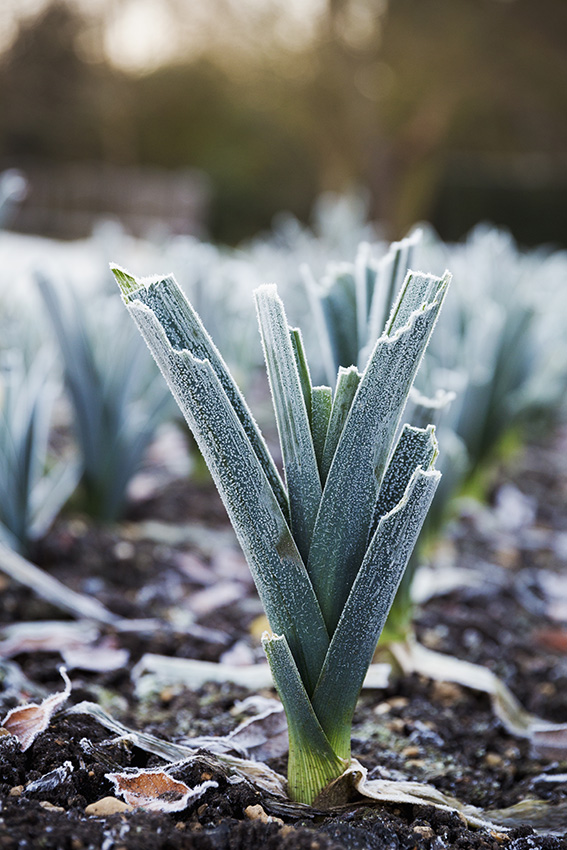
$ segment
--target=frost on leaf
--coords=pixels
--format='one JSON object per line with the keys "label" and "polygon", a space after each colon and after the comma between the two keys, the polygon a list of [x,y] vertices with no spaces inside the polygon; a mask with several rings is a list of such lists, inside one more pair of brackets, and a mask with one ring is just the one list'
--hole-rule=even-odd
{"label": "frost on leaf", "polygon": [[208,788],[218,787],[218,783],[208,780],[192,789],[182,781],[174,779],[162,768],[155,769],[140,769],[135,771],[120,773],[109,773],[105,776],[114,784],[116,792],[131,806],[143,808],[148,811],[167,812],[181,811],[186,808],[189,802],[198,799]]}
{"label": "frost on leaf", "polygon": [[203,748],[213,753],[220,754],[232,752],[243,758],[260,761],[284,755],[288,750],[288,730],[286,717],[281,702],[274,700],[265,700],[264,709],[260,713],[246,719],[239,724],[237,728],[227,735],[219,737],[200,737],[187,739],[183,742],[195,749]]}
{"label": "frost on leaf", "polygon": [[65,682],[65,691],[46,697],[40,705],[32,703],[12,709],[5,717],[1,725],[5,729],[18,740],[24,752],[29,748],[37,736],[47,728],[53,715],[67,700],[71,692],[71,682],[64,667],[60,667],[59,671]]}

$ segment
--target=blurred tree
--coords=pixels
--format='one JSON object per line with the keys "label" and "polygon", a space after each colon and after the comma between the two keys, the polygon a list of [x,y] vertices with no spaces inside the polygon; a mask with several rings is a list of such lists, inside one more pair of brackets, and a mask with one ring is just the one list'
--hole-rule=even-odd
{"label": "blurred tree", "polygon": [[[450,3],[434,0],[424,4],[416,0],[391,0],[382,41],[381,58],[392,70],[392,87],[382,106],[383,130],[389,143],[391,167],[396,179],[393,222],[398,233],[419,218],[431,218],[437,188],[453,153],[460,152],[479,164],[490,154],[524,155],[534,153],[547,157],[552,172],[547,188],[553,190],[558,179],[566,179],[564,155],[567,129],[567,4],[561,0],[540,0],[536,5],[528,0],[454,0]],[[483,209],[476,210],[480,218],[490,215],[491,207],[487,193]]]}
{"label": "blurred tree", "polygon": [[[553,191],[562,172],[565,187],[565,146],[567,132],[567,4],[562,0],[541,0],[536,7],[528,0],[451,0],[427,0],[328,0],[303,75],[292,79],[293,99],[301,116],[299,126],[317,151],[321,188],[342,189],[357,182],[371,189],[374,215],[388,226],[391,237],[400,237],[417,220],[432,216],[438,187],[454,153],[465,153],[476,162],[493,153],[518,154],[536,153],[548,157],[552,174],[549,188]],[[492,207],[487,204],[476,208],[479,216],[484,218]],[[490,185],[483,186],[485,203]],[[550,219],[556,212],[550,204]]]}
{"label": "blurred tree", "polygon": [[43,156],[55,159],[100,157],[102,153],[97,87],[98,81],[94,68],[81,58],[77,50],[77,43],[84,21],[75,8],[60,0],[45,7],[37,18],[26,19],[21,23],[18,35],[11,47],[3,57],[0,67],[0,111],[2,115],[2,130],[0,136],[1,151],[4,157],[17,156]]}
{"label": "blurred tree", "polygon": [[[285,206],[304,219],[318,191],[350,189],[358,184],[371,189],[373,215],[385,224],[390,237],[400,237],[417,219],[436,217],[454,238],[456,221],[467,226],[494,213],[496,200],[509,193],[499,223],[512,222],[516,207],[534,208],[543,228],[560,221],[566,200],[553,202],[567,186],[565,159],[567,126],[567,4],[564,0],[427,0],[328,0],[293,31],[293,14],[283,0],[246,4],[228,0],[166,0],[159,9],[169,9],[177,24],[174,43],[192,45],[191,55],[148,73],[127,74],[102,62],[102,35],[96,62],[84,52],[85,22],[73,6],[57,0],[34,22],[26,21],[0,65],[0,156],[31,154],[57,159],[100,158],[114,162],[202,168],[211,176],[215,194],[213,235],[232,242],[269,225],[272,214]],[[510,205],[510,187],[523,186],[522,202]],[[115,12],[125,6],[125,0],[113,0],[100,7]],[[512,158],[537,153],[534,168]],[[538,191],[542,208],[532,203]],[[495,153],[509,159],[489,160]]]}
{"label": "blurred tree", "polygon": [[229,242],[236,242],[269,224],[273,215],[283,208],[292,209],[301,217],[306,217],[318,188],[317,166],[312,150],[287,123],[283,113],[261,105],[253,88],[237,75],[230,75],[207,58],[190,64],[178,64],[159,69],[131,82],[135,105],[132,117],[132,133],[136,136],[138,160],[173,168],[186,163],[206,171],[212,181],[214,194],[210,225],[213,236]]}

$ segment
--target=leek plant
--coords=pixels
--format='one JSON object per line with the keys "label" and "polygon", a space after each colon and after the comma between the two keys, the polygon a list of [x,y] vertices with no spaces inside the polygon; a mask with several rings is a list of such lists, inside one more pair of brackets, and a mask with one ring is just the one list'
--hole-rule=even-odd
{"label": "leek plant", "polygon": [[19,203],[24,200],[28,190],[28,184],[26,178],[23,173],[16,169],[10,168],[0,173],[0,228],[6,227],[9,223]]}
{"label": "leek plant", "polygon": [[540,250],[520,252],[509,234],[480,225],[459,245],[446,245],[428,232],[419,252],[430,266],[442,268],[449,261],[459,283],[427,355],[427,367],[419,376],[426,379],[428,393],[440,385],[457,390],[457,401],[451,412],[452,427],[467,448],[467,479],[479,484],[514,431],[521,437],[529,423],[545,424],[554,419],[564,403],[567,372],[567,350],[564,331],[565,297],[567,278],[564,256]]}
{"label": "leek plant", "polygon": [[115,300],[104,297],[97,302],[89,301],[88,312],[70,287],[61,288],[45,277],[39,277],[38,285],[61,351],[66,388],[71,405],[75,438],[78,445],[82,468],[80,487],[83,508],[88,515],[102,522],[111,522],[121,518],[126,507],[128,484],[141,466],[145,451],[155,433],[157,426],[167,416],[169,397],[158,375],[145,360],[139,338],[120,325],[121,314],[115,310]]}
{"label": "leek plant", "polygon": [[386,323],[391,304],[403,281],[412,262],[412,255],[421,237],[421,231],[417,230],[413,235],[391,245],[379,260],[374,255],[372,246],[365,242],[359,244],[354,264],[346,262],[329,264],[326,273],[320,282],[316,281],[307,265],[303,265],[302,271],[323,352],[324,368],[329,382],[333,381],[339,367],[348,367],[353,363],[361,369]]}
{"label": "leek plant", "polygon": [[49,453],[49,439],[52,409],[58,388],[50,373],[51,357],[46,355],[46,348],[41,348],[29,360],[22,349],[2,351],[0,363],[0,463],[2,471],[0,478],[0,541],[11,548],[27,554],[35,541],[43,536],[77,485],[78,470],[75,462],[62,459],[55,461]]}
{"label": "leek plant", "polygon": [[433,428],[398,427],[408,395],[443,301],[450,277],[408,273],[388,319],[361,373],[355,366],[338,372],[335,388],[312,386],[299,330],[290,328],[275,286],[261,286],[254,294],[286,474],[284,484],[247,405],[201,321],[172,276],[138,280],[116,266],[114,272],[127,307],[161,369],[195,437],[221,495],[252,572],[272,631],[262,638],[275,683],[287,715],[290,741],[288,772],[289,796],[310,804],[327,784],[340,775],[350,762],[350,731],[357,698],[390,606],[437,485],[440,473],[433,468],[438,449]]}
{"label": "leek plant", "polygon": [[[361,367],[379,337],[387,319],[390,305],[412,262],[412,257],[421,239],[421,231],[417,230],[411,236],[393,244],[378,259],[369,243],[359,244],[354,263],[345,262],[329,264],[322,279],[318,282],[306,265],[302,271],[317,329],[326,374],[330,376],[353,363]],[[424,529],[419,542],[414,549],[399,586],[380,640],[381,646],[405,641],[411,632],[413,609],[411,598],[411,588],[423,546]],[[423,427],[429,422],[438,426],[444,409],[448,407],[455,395],[440,392],[436,399],[429,399],[411,387],[405,417],[414,426]],[[433,536],[439,529],[445,501],[439,511],[439,499],[436,495],[431,511],[435,516],[434,524],[428,519],[428,536]],[[454,436],[450,430],[447,435],[449,446],[453,446]],[[451,470],[447,481],[455,483]]]}

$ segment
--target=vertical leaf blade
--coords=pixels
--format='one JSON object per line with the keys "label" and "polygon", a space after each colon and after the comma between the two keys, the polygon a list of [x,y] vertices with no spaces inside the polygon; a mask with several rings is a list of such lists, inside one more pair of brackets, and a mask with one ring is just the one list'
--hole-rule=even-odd
{"label": "vertical leaf blade", "polygon": [[365,553],[369,528],[377,494],[390,454],[398,424],[417,370],[441,307],[451,277],[447,274],[442,278],[410,273],[398,302],[398,315],[406,313],[404,298],[419,306],[410,313],[406,324],[399,327],[394,319],[391,323],[392,333],[385,333],[377,342],[355,396],[327,477],[311,545],[308,568],[323,614],[329,634],[333,633]]}
{"label": "vertical leaf blade", "polygon": [[292,534],[303,558],[307,560],[313,530],[322,492],[317,463],[302,384],[291,339],[283,305],[277,294],[275,286],[265,285],[256,290],[255,294],[260,330],[282,451],[289,501]]}
{"label": "vertical leaf blade", "polygon": [[312,693],[328,644],[328,638],[318,603],[304,565],[275,494],[239,417],[226,393],[214,368],[207,360],[199,359],[186,349],[178,350],[172,346],[164,328],[168,314],[159,302],[159,292],[174,285],[171,280],[163,280],[161,286],[154,287],[153,302],[158,314],[139,299],[131,300],[127,307],[158,364],[192,431],[219,491],[248,562],[272,628],[285,634],[306,690]]}
{"label": "vertical leaf blade", "polygon": [[110,266],[119,285],[126,305],[138,301],[148,307],[159,317],[167,338],[174,349],[190,351],[196,358],[208,361],[216,374],[242,425],[274,491],[277,500],[285,516],[290,517],[286,492],[276,467],[269,453],[264,440],[241,393],[228,371],[223,359],[197,314],[172,276],[158,277],[145,281],[135,278],[119,266]]}
{"label": "vertical leaf blade", "polygon": [[350,727],[358,695],[400,581],[439,481],[440,473],[434,470],[428,472],[418,467],[412,476],[402,500],[393,510],[381,519],[371,541],[333,636],[312,701],[314,710],[334,750],[339,756],[344,757],[350,752]]}
{"label": "vertical leaf blade", "polygon": [[301,385],[308,418],[311,419],[311,398],[312,388],[310,375],[304,348],[301,332],[298,328],[290,328],[290,338],[295,358]]}
{"label": "vertical leaf blade", "polygon": [[339,369],[325,441],[320,467],[322,482],[325,482],[330,467],[358,386],[360,382],[361,376],[356,367],[352,366],[344,369],[341,365]]}
{"label": "vertical leaf blade", "polygon": [[285,637],[276,635],[264,635],[262,641],[274,680],[288,719],[289,745],[288,788],[291,799],[310,804],[322,789],[341,774],[347,766],[347,762],[337,756],[323,731],[304,688]]}
{"label": "vertical leaf blade", "polygon": [[414,249],[421,239],[422,234],[421,230],[416,230],[412,235],[391,244],[387,254],[378,261],[373,260],[369,253],[359,249],[356,263],[358,269],[362,264],[363,270],[358,272],[359,277],[364,273],[375,276],[370,306],[367,313],[367,331],[366,344],[361,350],[359,362],[359,368],[363,368],[375,342],[383,332],[396,294],[400,289],[408,271],[412,264],[411,260]]}
{"label": "vertical leaf blade", "polygon": [[327,437],[333,401],[331,387],[323,386],[312,387],[312,399],[311,430],[319,473],[323,481],[322,467],[324,450]]}

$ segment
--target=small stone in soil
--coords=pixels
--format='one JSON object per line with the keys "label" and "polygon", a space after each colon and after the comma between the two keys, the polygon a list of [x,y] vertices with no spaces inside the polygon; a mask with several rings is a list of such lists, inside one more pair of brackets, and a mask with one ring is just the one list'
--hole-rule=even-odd
{"label": "small stone in soil", "polygon": [[116,798],[109,796],[107,796],[85,807],[85,814],[92,816],[102,817],[126,811],[132,811],[133,807]]}

